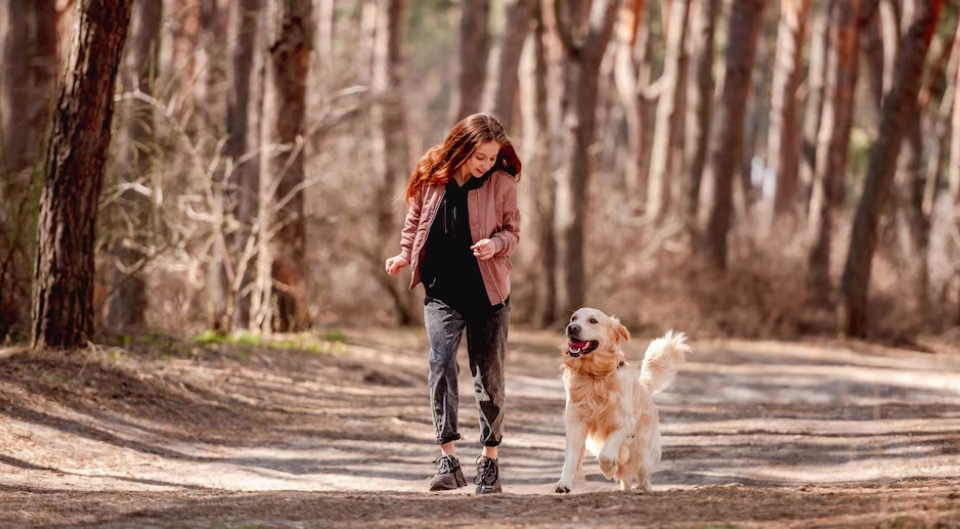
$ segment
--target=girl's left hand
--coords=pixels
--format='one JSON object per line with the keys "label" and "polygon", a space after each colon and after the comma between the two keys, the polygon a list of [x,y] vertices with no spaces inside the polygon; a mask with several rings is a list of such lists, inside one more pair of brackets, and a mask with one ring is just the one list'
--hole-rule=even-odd
{"label": "girl's left hand", "polygon": [[482,261],[492,258],[497,251],[496,244],[492,239],[486,238],[488,239],[483,239],[474,244],[471,248],[475,257]]}

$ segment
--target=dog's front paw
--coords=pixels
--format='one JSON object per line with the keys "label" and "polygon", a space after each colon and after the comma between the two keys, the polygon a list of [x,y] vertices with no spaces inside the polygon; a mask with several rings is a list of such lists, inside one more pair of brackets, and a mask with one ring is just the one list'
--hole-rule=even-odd
{"label": "dog's front paw", "polygon": [[617,459],[608,457],[601,456],[599,459],[599,465],[601,470],[605,477],[609,479],[613,479],[616,475],[619,467]]}
{"label": "dog's front paw", "polygon": [[561,482],[557,486],[555,490],[556,493],[564,494],[572,492],[571,491],[571,487]]}

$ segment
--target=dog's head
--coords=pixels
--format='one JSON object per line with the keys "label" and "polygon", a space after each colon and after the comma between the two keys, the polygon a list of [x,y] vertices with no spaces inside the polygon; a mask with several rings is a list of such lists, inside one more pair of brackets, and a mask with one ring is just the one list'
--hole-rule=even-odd
{"label": "dog's head", "polygon": [[569,323],[566,327],[567,342],[564,355],[564,364],[568,367],[593,373],[608,372],[616,368],[623,356],[620,346],[621,343],[630,339],[629,332],[616,317],[609,316],[597,309],[585,307],[579,309],[572,315]]}

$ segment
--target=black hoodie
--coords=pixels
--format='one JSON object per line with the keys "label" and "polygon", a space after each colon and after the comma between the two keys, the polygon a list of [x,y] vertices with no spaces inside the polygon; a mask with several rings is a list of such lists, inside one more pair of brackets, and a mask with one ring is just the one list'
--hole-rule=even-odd
{"label": "black hoodie", "polygon": [[470,228],[468,209],[468,192],[483,186],[489,177],[488,173],[479,178],[470,177],[461,187],[454,178],[447,184],[444,197],[439,207],[428,237],[422,268],[423,282],[427,296],[442,301],[466,318],[483,314],[492,310],[482,278],[477,258],[470,247],[474,244]]}

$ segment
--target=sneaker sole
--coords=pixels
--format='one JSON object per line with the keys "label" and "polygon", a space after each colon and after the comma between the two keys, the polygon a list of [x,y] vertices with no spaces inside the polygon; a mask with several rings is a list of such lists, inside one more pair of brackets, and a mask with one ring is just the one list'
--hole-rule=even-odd
{"label": "sneaker sole", "polygon": [[455,479],[455,483],[446,483],[442,481],[432,481],[430,487],[430,491],[436,491],[455,490],[458,488],[465,487],[467,484],[465,478],[461,484],[459,479]]}

